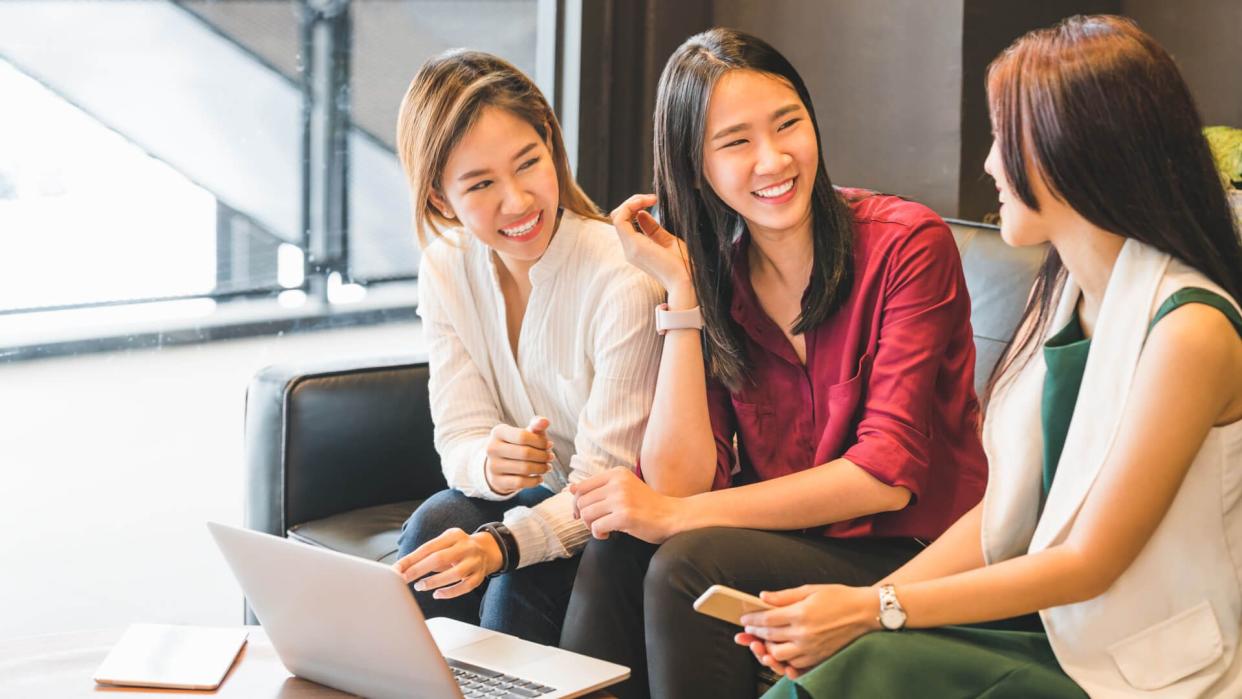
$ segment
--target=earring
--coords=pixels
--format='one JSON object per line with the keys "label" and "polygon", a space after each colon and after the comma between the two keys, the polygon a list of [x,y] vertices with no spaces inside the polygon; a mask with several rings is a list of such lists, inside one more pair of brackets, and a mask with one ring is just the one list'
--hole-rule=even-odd
{"label": "earring", "polygon": [[444,218],[451,220],[455,218],[452,212],[447,210],[442,210],[441,212]]}

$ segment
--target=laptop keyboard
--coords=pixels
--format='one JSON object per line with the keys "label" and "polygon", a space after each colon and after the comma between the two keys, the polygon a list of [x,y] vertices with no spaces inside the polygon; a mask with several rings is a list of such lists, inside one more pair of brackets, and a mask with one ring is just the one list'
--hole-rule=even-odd
{"label": "laptop keyboard", "polygon": [[488,699],[524,699],[541,696],[554,692],[555,688],[532,682],[460,661],[446,658],[448,664],[465,697],[469,699],[483,698]]}

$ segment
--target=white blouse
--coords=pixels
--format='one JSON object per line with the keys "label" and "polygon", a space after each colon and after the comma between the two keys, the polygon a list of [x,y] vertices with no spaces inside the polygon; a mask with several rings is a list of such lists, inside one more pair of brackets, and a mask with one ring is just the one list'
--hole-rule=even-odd
{"label": "white blouse", "polygon": [[557,494],[533,507],[513,507],[503,518],[520,547],[518,567],[577,554],[591,537],[586,526],[572,515],[572,497],[565,487],[613,467],[635,468],[656,384],[661,341],[654,328],[654,307],[663,300],[663,290],[652,278],[627,263],[611,225],[564,211],[557,231],[542,257],[530,270],[532,287],[515,357],[508,338],[505,304],[492,251],[467,232],[456,230],[424,249],[419,271],[419,308],[430,365],[430,400],[436,446],[448,485],[469,496],[501,501],[511,497],[492,492],[483,474],[491,428],[500,423],[525,427],[536,414],[549,418],[555,458],[541,485]]}

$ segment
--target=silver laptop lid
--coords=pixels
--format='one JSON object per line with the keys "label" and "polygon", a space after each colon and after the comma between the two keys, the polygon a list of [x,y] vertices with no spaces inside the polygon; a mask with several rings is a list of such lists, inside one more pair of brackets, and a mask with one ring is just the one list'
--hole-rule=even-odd
{"label": "silver laptop lid", "polygon": [[298,676],[359,695],[376,698],[417,696],[433,699],[457,699],[463,696],[431,635],[420,610],[400,575],[385,565],[258,532],[211,522],[207,525],[284,665]]}

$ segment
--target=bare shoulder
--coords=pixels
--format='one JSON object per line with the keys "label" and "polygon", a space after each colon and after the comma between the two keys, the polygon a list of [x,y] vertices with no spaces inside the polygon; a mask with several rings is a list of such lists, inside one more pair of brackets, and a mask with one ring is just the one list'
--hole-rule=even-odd
{"label": "bare shoulder", "polygon": [[1215,424],[1227,424],[1242,418],[1242,338],[1228,317],[1218,309],[1202,303],[1187,303],[1175,309],[1157,323],[1151,332],[1144,352],[1169,383],[1200,394],[1206,400],[1218,402],[1221,407],[1220,418]]}

